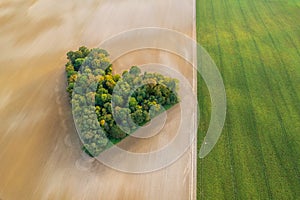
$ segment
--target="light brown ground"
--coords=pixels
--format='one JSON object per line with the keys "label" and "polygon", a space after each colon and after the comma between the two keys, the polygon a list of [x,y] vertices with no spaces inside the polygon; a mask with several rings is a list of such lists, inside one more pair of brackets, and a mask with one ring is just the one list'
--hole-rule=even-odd
{"label": "light brown ground", "polygon": [[[169,28],[182,32],[193,37],[193,1],[169,0],[142,0],[64,1],[41,0],[23,1],[4,0],[0,2],[0,42],[1,46],[0,63],[0,199],[6,200],[23,199],[68,199],[143,200],[170,199],[177,200],[191,199],[194,195],[194,149],[188,151],[172,165],[162,170],[145,174],[129,174],[116,171],[102,165],[84,161],[74,127],[67,95],[65,91],[64,63],[66,62],[65,54],[68,50],[77,48],[82,45],[93,47],[98,45],[102,40],[122,31],[132,28],[151,26]],[[138,152],[144,152],[150,149],[159,147],[171,138],[179,119],[180,107],[178,106],[168,112],[168,119],[164,132],[168,134],[170,138],[163,136],[163,140],[156,136],[153,140],[136,143],[131,150]],[[132,54],[135,64],[143,63],[147,59],[159,61],[164,57],[164,53],[150,52],[150,57],[145,58]],[[170,62],[182,63],[180,70],[192,83],[193,76],[191,70],[185,62],[177,58]],[[121,58],[115,62],[116,67],[123,68],[119,63],[127,62]]]}

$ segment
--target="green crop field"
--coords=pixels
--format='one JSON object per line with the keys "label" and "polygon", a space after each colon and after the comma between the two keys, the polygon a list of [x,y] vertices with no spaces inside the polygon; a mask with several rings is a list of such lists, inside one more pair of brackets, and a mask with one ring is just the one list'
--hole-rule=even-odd
{"label": "green crop field", "polygon": [[[227,116],[224,129],[220,139],[211,153],[203,159],[198,159],[198,176],[197,193],[198,199],[300,199],[300,46],[300,0],[198,0],[197,5],[197,33],[198,41],[210,54],[216,63],[223,77],[227,96]],[[210,114],[209,94],[205,85],[199,76],[198,81],[198,96],[200,104],[201,120],[198,135],[198,149],[200,146],[208,125]]]}

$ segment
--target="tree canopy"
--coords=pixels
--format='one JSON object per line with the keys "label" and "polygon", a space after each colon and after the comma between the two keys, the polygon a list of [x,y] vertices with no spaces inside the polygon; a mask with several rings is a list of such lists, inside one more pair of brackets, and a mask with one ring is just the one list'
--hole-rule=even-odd
{"label": "tree canopy", "polygon": [[109,139],[115,143],[120,141],[159,114],[177,104],[179,100],[177,92],[178,88],[178,80],[155,73],[142,73],[140,68],[136,66],[132,66],[128,71],[124,71],[122,75],[116,74],[112,74],[112,66],[108,58],[109,54],[105,50],[96,48],[94,49],[89,49],[85,47],[81,47],[76,51],[71,51],[67,53],[68,62],[66,63],[67,91],[71,99],[76,126],[80,128],[79,134],[84,144],[83,148],[90,156],[97,156],[104,150],[109,147]]}

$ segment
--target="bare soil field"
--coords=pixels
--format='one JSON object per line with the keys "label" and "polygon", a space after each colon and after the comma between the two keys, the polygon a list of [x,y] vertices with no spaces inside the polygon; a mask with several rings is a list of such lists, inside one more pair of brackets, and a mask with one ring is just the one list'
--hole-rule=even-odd
{"label": "bare soil field", "polygon": [[[134,28],[151,27],[159,27],[172,29],[193,37],[194,1],[148,0],[133,0],[119,1],[115,0],[89,1],[63,1],[56,3],[50,0],[15,1],[5,0],[0,2],[0,42],[1,46],[0,65],[0,146],[0,199],[6,200],[23,199],[76,199],[135,200],[172,199],[177,200],[191,199],[195,198],[194,145],[172,165],[158,171],[142,174],[134,174],[119,172],[97,162],[91,162],[81,153],[80,144],[74,125],[68,96],[65,90],[66,81],[64,72],[65,56],[67,51],[76,49],[80,46],[96,47],[99,43],[115,34]],[[135,52],[118,59],[113,63],[117,71],[122,69],[126,66],[142,64],[146,62],[157,62],[176,67],[193,84],[193,73],[190,65],[177,56],[154,50],[148,50],[143,52]],[[133,152],[147,152],[162,146],[172,139],[180,121],[180,104],[167,112],[167,121],[160,133],[153,138],[140,140],[132,138],[119,145]]]}

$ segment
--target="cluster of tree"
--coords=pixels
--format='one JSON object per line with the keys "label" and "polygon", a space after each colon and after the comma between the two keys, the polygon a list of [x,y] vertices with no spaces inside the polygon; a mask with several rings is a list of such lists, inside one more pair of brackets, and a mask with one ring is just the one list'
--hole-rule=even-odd
{"label": "cluster of tree", "polygon": [[[71,98],[72,96],[73,88],[78,76],[78,72],[83,72],[87,75],[93,74],[95,76],[103,76],[107,74],[111,74],[112,70],[110,62],[108,57],[109,55],[106,50],[96,48],[90,50],[86,47],[82,46],[76,51],[70,51],[67,53],[67,57],[68,61],[66,65],[66,73],[68,85],[67,87],[67,91],[69,94]],[[86,80],[90,79],[86,76]],[[88,70],[85,73],[84,70]]]}
{"label": "cluster of tree", "polygon": [[90,50],[85,47],[80,47],[78,51],[71,51],[67,53],[68,62],[66,65],[66,74],[68,83],[67,90],[70,95],[73,109],[73,114],[78,131],[84,143],[84,149],[90,156],[96,156],[110,146],[109,140],[117,142],[121,140],[162,112],[168,109],[180,101],[177,94],[178,86],[178,80],[161,75],[157,73],[141,73],[141,70],[136,66],[131,67],[129,71],[124,71],[121,76],[117,74],[112,75],[112,67],[108,58],[109,54],[105,50],[96,48]]}

